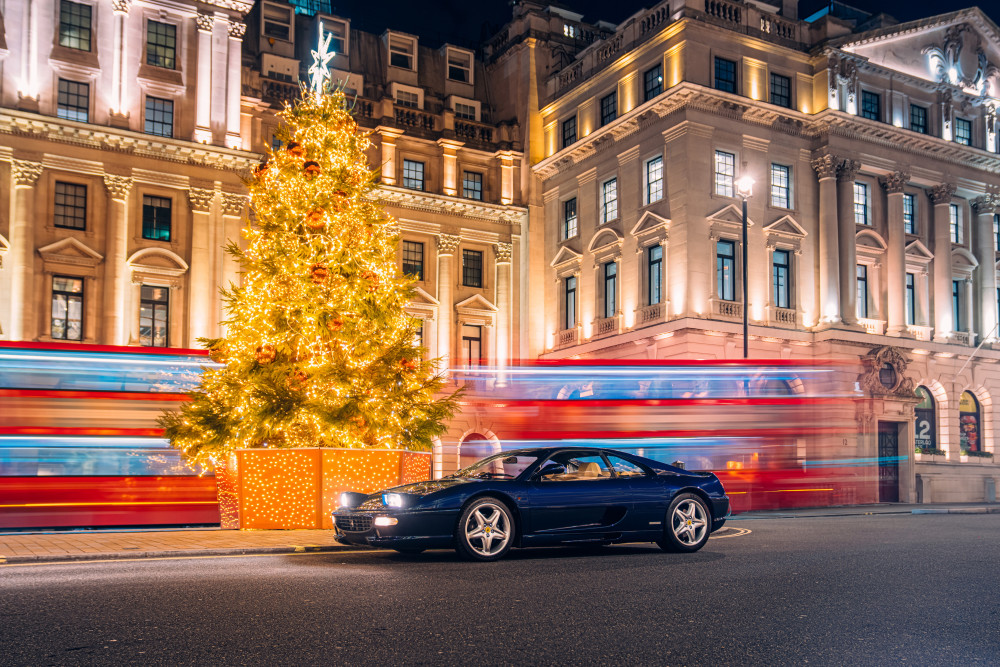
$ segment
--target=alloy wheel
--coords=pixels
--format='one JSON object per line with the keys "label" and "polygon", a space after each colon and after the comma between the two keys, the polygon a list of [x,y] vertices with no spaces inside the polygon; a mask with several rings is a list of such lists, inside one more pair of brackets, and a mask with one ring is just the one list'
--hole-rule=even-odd
{"label": "alloy wheel", "polygon": [[684,545],[693,546],[697,544],[703,539],[708,528],[708,520],[703,505],[693,499],[686,499],[675,507],[671,517],[672,531],[677,540]]}
{"label": "alloy wheel", "polygon": [[511,532],[507,513],[495,503],[488,502],[478,505],[468,516],[464,525],[465,540],[471,550],[481,557],[492,557],[503,551],[510,540]]}

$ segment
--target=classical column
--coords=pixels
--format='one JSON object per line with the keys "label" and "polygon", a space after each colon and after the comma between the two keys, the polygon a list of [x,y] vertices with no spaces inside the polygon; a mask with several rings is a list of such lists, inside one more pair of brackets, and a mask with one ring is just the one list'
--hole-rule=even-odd
{"label": "classical column", "polygon": [[201,143],[212,143],[211,119],[212,77],[212,35],[215,19],[213,14],[198,13],[196,17],[197,33],[197,60],[196,103],[196,125],[194,133],[194,141]]}
{"label": "classical column", "polygon": [[838,239],[840,275],[840,291],[841,319],[845,324],[856,325],[858,321],[857,310],[856,275],[857,256],[856,249],[856,225],[854,217],[854,182],[861,165],[857,160],[845,159],[838,165],[837,176]]}
{"label": "classical column", "polygon": [[987,340],[993,341],[998,338],[997,324],[998,320],[997,303],[996,256],[996,238],[993,227],[993,217],[996,210],[1000,205],[1000,195],[993,194],[976,198],[971,202],[976,218],[976,258],[979,264],[977,279],[980,301],[980,333]]}
{"label": "classical column", "polygon": [[103,337],[106,345],[127,345],[127,330],[125,321],[127,305],[126,301],[128,280],[126,263],[128,236],[128,199],[133,182],[131,177],[104,174],[104,183],[111,199],[109,208],[105,260],[104,283],[104,302],[103,306],[105,328]]}
{"label": "classical column", "polygon": [[375,129],[381,135],[381,170],[380,172],[381,182],[386,185],[397,185],[396,172],[396,140],[404,133],[396,128],[380,126]]}
{"label": "classical column", "polygon": [[501,183],[500,200],[501,204],[506,205],[513,203],[514,197],[514,153],[510,151],[499,151],[494,155],[500,162]]}
{"label": "classical column", "polygon": [[437,236],[438,261],[437,272],[437,298],[439,302],[438,355],[442,360],[442,369],[448,369],[452,348],[452,328],[454,317],[453,288],[454,277],[452,260],[460,241],[460,236],[443,234]]}
{"label": "classical column", "polygon": [[129,330],[128,345],[140,345],[140,324],[141,294],[142,278],[133,274],[129,278],[130,285],[127,310],[130,318],[128,328]]}
{"label": "classical column", "polygon": [[905,233],[903,221],[903,189],[909,179],[909,173],[900,171],[881,177],[880,182],[887,195],[887,218],[888,238],[886,279],[888,290],[888,335],[898,336],[906,332],[907,328],[905,306]]}
{"label": "classical column", "polygon": [[11,318],[9,340],[33,339],[35,335],[33,324],[34,306],[33,290],[34,280],[34,233],[35,219],[34,202],[36,193],[35,184],[43,169],[41,162],[14,159],[11,164],[12,190],[9,236],[12,269],[10,306]]}
{"label": "classical column", "polygon": [[112,0],[114,31],[114,49],[112,57],[112,89],[110,97],[112,103],[111,114],[111,125],[128,129],[129,115],[128,111],[127,84],[128,77],[127,68],[128,35],[127,20],[132,0]]}
{"label": "classical column", "polygon": [[934,248],[933,271],[933,281],[934,341],[948,342],[954,330],[952,307],[952,269],[949,206],[956,187],[952,184],[941,184],[926,190],[933,207],[932,211]]}
{"label": "classical column", "polygon": [[21,26],[22,50],[20,54],[21,62],[21,77],[18,83],[18,108],[29,111],[38,112],[38,100],[41,83],[38,70],[38,53],[40,18],[42,12],[48,10],[40,0],[22,0],[23,21]]}
{"label": "classical column", "polygon": [[215,298],[214,287],[211,277],[211,261],[209,249],[210,229],[210,209],[215,193],[212,189],[190,188],[188,194],[192,215],[192,222],[189,295],[189,328],[188,345],[192,344],[198,337],[210,337],[215,335],[217,323],[212,305]]}
{"label": "classical column", "polygon": [[817,175],[819,182],[819,225],[817,254],[819,259],[819,308],[818,321],[820,325],[840,323],[840,279],[838,246],[836,172],[839,158],[828,154],[813,160],[811,164]]}
{"label": "classical column", "polygon": [[498,309],[496,321],[496,350],[495,365],[499,368],[505,367],[509,360],[510,340],[511,298],[512,244],[500,242],[494,245],[496,264],[496,299],[495,303]]}
{"label": "classical column", "polygon": [[[240,267],[238,261],[228,252],[223,249],[231,243],[239,245],[240,241],[241,221],[247,198],[244,194],[222,192],[223,238],[220,245],[222,253],[219,286],[223,288],[229,289],[231,285],[240,285]],[[220,323],[225,315],[221,298],[217,296],[218,302],[217,310]]]}
{"label": "classical column", "polygon": [[226,146],[236,149],[242,148],[241,127],[241,71],[242,61],[241,53],[242,41],[246,28],[246,24],[239,22],[231,22],[228,31],[228,57],[226,99]]}
{"label": "classical column", "polygon": [[448,139],[439,139],[437,142],[442,150],[442,190],[445,195],[455,196],[459,196],[460,193],[458,184],[459,182],[457,170],[457,152],[465,143]]}

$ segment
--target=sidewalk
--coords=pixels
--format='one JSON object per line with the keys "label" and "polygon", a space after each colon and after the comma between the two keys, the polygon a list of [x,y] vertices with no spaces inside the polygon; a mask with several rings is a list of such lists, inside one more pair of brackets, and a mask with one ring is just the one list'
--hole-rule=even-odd
{"label": "sidewalk", "polygon": [[[165,530],[49,531],[0,533],[0,565],[9,564],[119,559],[265,554],[284,554],[304,552],[356,551],[361,548],[341,545],[335,541],[332,530],[259,530],[249,531],[210,529]],[[919,504],[888,503],[884,504],[750,512],[731,516],[729,522],[736,522],[766,519],[855,516],[886,514],[936,514],[940,513],[971,514],[1000,513],[1000,504],[970,503],[942,504]]]}

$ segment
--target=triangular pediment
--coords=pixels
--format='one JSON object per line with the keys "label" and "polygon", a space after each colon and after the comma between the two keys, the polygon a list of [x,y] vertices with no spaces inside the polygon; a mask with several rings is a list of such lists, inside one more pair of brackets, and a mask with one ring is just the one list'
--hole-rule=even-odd
{"label": "triangular pediment", "polygon": [[925,245],[919,240],[914,240],[905,247],[905,254],[910,257],[925,260],[933,260],[933,255]]}
{"label": "triangular pediment", "polygon": [[670,220],[649,211],[644,212],[630,232],[633,235],[640,235],[656,231],[665,230],[669,227]]}
{"label": "triangular pediment", "polygon": [[605,228],[598,231],[589,244],[588,250],[592,252],[598,249],[606,247],[615,244],[620,244],[623,240],[622,236],[615,230],[609,228]]}
{"label": "triangular pediment", "polygon": [[486,311],[494,313],[500,310],[492,304],[480,294],[476,294],[455,305],[457,311]]}
{"label": "triangular pediment", "polygon": [[856,243],[858,247],[874,249],[884,251],[887,246],[884,240],[875,232],[871,230],[862,230],[856,234]]}
{"label": "triangular pediment", "polygon": [[784,215],[765,227],[763,231],[799,238],[805,238],[807,233],[790,215]]}
{"label": "triangular pediment", "polygon": [[38,253],[45,261],[88,266],[95,266],[103,260],[103,256],[80,241],[74,238],[65,238],[38,249]]}
{"label": "triangular pediment", "polygon": [[[734,204],[730,204],[712,214],[707,218],[710,223],[722,223],[727,225],[742,226],[742,209]],[[753,220],[748,217],[748,226],[754,226]]]}
{"label": "triangular pediment", "polygon": [[579,253],[566,246],[562,246],[552,262],[551,260],[550,266],[555,267],[559,266],[563,264],[575,261],[579,261],[582,255]]}
{"label": "triangular pediment", "polygon": [[412,305],[420,305],[435,306],[439,305],[439,301],[432,296],[427,292],[418,286],[414,286],[414,293],[409,303]]}
{"label": "triangular pediment", "polygon": [[952,250],[952,265],[957,268],[975,269],[980,265],[971,252],[963,248],[957,248]]}

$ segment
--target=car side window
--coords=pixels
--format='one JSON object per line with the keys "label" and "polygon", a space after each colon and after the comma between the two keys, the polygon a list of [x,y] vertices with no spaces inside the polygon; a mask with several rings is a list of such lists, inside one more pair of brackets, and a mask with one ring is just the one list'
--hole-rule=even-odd
{"label": "car side window", "polygon": [[539,479],[546,482],[573,481],[591,481],[603,479],[610,479],[612,475],[611,471],[601,454],[572,453],[561,453],[551,457],[541,466]]}
{"label": "car side window", "polygon": [[645,470],[637,464],[612,454],[607,455],[611,467],[619,477],[642,477],[647,474]]}

